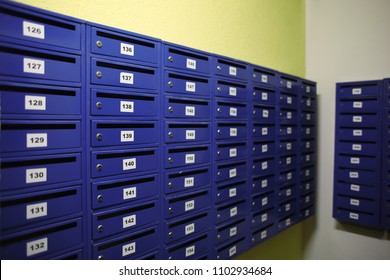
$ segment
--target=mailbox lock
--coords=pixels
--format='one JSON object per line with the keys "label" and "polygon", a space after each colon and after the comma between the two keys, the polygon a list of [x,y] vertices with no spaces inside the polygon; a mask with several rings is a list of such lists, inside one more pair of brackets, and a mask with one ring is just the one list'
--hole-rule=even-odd
{"label": "mailbox lock", "polygon": [[251,130],[253,131],[254,134],[256,131],[256,129]]}
{"label": "mailbox lock", "polygon": [[217,131],[218,135],[222,134],[221,133],[221,130],[219,128]]}
{"label": "mailbox lock", "polygon": [[168,84],[169,87],[172,87],[173,86],[173,82],[171,81],[169,81]]}
{"label": "mailbox lock", "polygon": [[256,96],[256,92],[253,92],[253,96]]}
{"label": "mailbox lock", "polygon": [[252,185],[253,188],[257,186],[256,185],[254,182]]}
{"label": "mailbox lock", "polygon": [[217,197],[220,197],[222,195],[219,193],[218,192]]}
{"label": "mailbox lock", "polygon": [[222,91],[221,87],[217,87],[217,91],[221,92]]}
{"label": "mailbox lock", "polygon": [[252,224],[256,223],[255,222],[254,218],[253,220],[252,218]]}
{"label": "mailbox lock", "polygon": [[102,195],[98,195],[97,198],[97,199],[98,202],[102,202],[103,200],[103,196]]}
{"label": "mailbox lock", "polygon": [[221,66],[218,65],[217,68],[218,72],[219,71],[221,70]]}
{"label": "mailbox lock", "polygon": [[98,258],[98,260],[103,260],[104,259],[103,255],[99,255]]}
{"label": "mailbox lock", "polygon": [[216,174],[219,176],[221,176],[221,172],[220,171]]}
{"label": "mailbox lock", "polygon": [[173,61],[173,57],[171,56],[168,57],[169,62],[172,62]]}
{"label": "mailbox lock", "polygon": [[252,203],[252,206],[256,206],[254,205],[256,204],[254,200]]}
{"label": "mailbox lock", "polygon": [[99,134],[96,134],[96,139],[99,141],[101,141],[103,137],[101,133],[97,133]]}
{"label": "mailbox lock", "polygon": [[219,112],[221,112],[221,108],[217,108],[217,112],[221,113]]}
{"label": "mailbox lock", "polygon": [[102,104],[101,102],[97,102],[96,104],[96,108],[99,109],[101,109],[103,105]]}
{"label": "mailbox lock", "polygon": [[97,228],[97,229],[99,232],[103,232],[103,226],[101,225],[100,224]]}
{"label": "mailbox lock", "polygon": [[252,242],[255,242],[255,238],[252,238]]}
{"label": "mailbox lock", "polygon": [[257,76],[254,72],[253,77],[254,78],[258,77]]}
{"label": "mailbox lock", "polygon": [[168,235],[170,239],[171,238],[173,237],[173,233],[171,232],[170,231]]}
{"label": "mailbox lock", "polygon": [[101,48],[103,44],[102,43],[101,41],[96,41],[96,46],[100,48]]}
{"label": "mailbox lock", "polygon": [[217,153],[218,156],[221,156],[221,152],[219,150]]}
{"label": "mailbox lock", "polygon": [[218,234],[217,237],[217,239],[221,239],[221,235]]}
{"label": "mailbox lock", "polygon": [[256,149],[256,147],[253,147],[252,150],[255,151]]}
{"label": "mailbox lock", "polygon": [[257,114],[256,113],[256,110],[253,110],[253,115]]}
{"label": "mailbox lock", "polygon": [[173,187],[173,183],[171,182],[170,183],[169,181],[168,186],[170,189]]}
{"label": "mailbox lock", "polygon": [[96,167],[97,171],[101,171],[102,169],[102,165],[101,164],[97,164]]}
{"label": "mailbox lock", "polygon": [[168,107],[169,112],[172,113],[173,111],[173,107],[169,106],[171,107]]}
{"label": "mailbox lock", "polygon": [[173,137],[173,133],[172,132],[168,132],[168,135],[171,139]]}
{"label": "mailbox lock", "polygon": [[173,211],[172,207],[169,207],[168,210],[170,214],[174,212]]}
{"label": "mailbox lock", "polygon": [[254,164],[253,167],[254,170],[256,168]]}
{"label": "mailbox lock", "polygon": [[220,219],[221,217],[220,213],[219,215],[218,213],[217,218]]}
{"label": "mailbox lock", "polygon": [[173,160],[170,156],[168,159],[169,164],[170,163],[174,162],[173,161]]}
{"label": "mailbox lock", "polygon": [[100,78],[102,77],[102,72],[101,71],[97,71],[96,74],[97,77]]}

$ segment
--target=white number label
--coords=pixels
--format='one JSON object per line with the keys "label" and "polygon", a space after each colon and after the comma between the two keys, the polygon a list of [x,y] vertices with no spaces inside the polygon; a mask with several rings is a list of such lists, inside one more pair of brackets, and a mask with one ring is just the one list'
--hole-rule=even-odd
{"label": "white number label", "polygon": [[306,155],[305,160],[306,158],[306,162],[309,162],[311,159],[311,155]]}
{"label": "white number label", "polygon": [[353,122],[361,123],[363,120],[362,116],[353,116]]}
{"label": "white number label", "polygon": [[309,149],[311,147],[311,143],[309,142],[310,141],[306,142],[306,149]]}
{"label": "white number label", "polygon": [[48,144],[47,133],[27,133],[26,136],[26,147],[28,148],[43,147],[47,147]]}
{"label": "white number label", "polygon": [[[286,163],[287,165],[291,164],[292,160],[291,157],[287,157],[289,158],[286,158]],[[308,155],[309,157],[311,156],[309,155]],[[307,160],[307,157],[306,158]]]}
{"label": "white number label", "polygon": [[288,104],[292,104],[292,97],[287,97],[287,102]]}
{"label": "white number label", "polygon": [[362,136],[363,135],[363,131],[361,130],[353,130],[353,136]]}
{"label": "white number label", "polygon": [[236,137],[237,135],[237,128],[230,128],[230,136],[232,137]]}
{"label": "white number label", "polygon": [[266,127],[262,128],[262,135],[268,135],[268,129],[269,128]]}
{"label": "white number label", "polygon": [[133,142],[134,140],[134,131],[132,130],[128,131],[121,131],[121,142]]}
{"label": "white number label", "polygon": [[287,134],[292,134],[292,127],[288,127],[287,130]]}
{"label": "white number label", "polygon": [[230,217],[232,217],[238,214],[238,210],[237,207],[234,207],[230,209]]}
{"label": "white number label", "polygon": [[291,180],[292,178],[292,173],[291,172],[287,174],[287,180]]}
{"label": "white number label", "polygon": [[352,94],[355,95],[360,95],[362,93],[362,89],[360,88],[355,88],[352,90]]}
{"label": "white number label", "polygon": [[237,108],[231,107],[229,111],[229,115],[232,116],[237,116]]}
{"label": "white number label", "polygon": [[237,89],[233,87],[229,87],[229,95],[232,96],[236,96],[237,94]]}
{"label": "white number label", "polygon": [[195,154],[186,154],[185,157],[185,164],[191,164],[195,163]]}
{"label": "white number label", "polygon": [[128,101],[120,101],[120,112],[131,113],[135,112],[134,111],[134,102]]}
{"label": "white number label", "polygon": [[186,82],[186,91],[191,92],[195,92],[196,90],[196,83],[192,82]]}
{"label": "white number label", "polygon": [[290,196],[292,192],[291,189],[287,189],[286,192],[286,196]]}
{"label": "white number label", "polygon": [[269,116],[269,111],[267,110],[263,110],[263,115],[262,113],[263,118],[268,118]]}
{"label": "white number label", "polygon": [[311,120],[311,114],[307,114],[306,117],[307,120]]}
{"label": "white number label", "polygon": [[360,185],[352,184],[351,183],[350,188],[353,192],[354,191],[359,192],[360,190]]}
{"label": "white number label", "polygon": [[120,72],[120,83],[129,84],[133,84],[134,82],[134,77],[133,73],[124,72]]}
{"label": "white number label", "polygon": [[357,151],[361,151],[362,149],[362,145],[360,144],[353,144],[352,146],[352,150]]}
{"label": "white number label", "polygon": [[263,162],[262,165],[262,170],[268,169],[268,162]]}
{"label": "white number label", "polygon": [[310,201],[310,196],[306,196],[305,199],[305,203],[309,203]]}
{"label": "white number label", "polygon": [[185,235],[191,234],[191,233],[195,232],[195,225],[196,224],[192,223],[190,224],[189,224],[185,226]]}
{"label": "white number label", "polygon": [[197,131],[193,130],[186,130],[186,140],[195,140],[196,138],[196,134],[195,132]]}
{"label": "white number label", "polygon": [[229,151],[229,157],[236,157],[237,155],[237,148],[230,148]]}
{"label": "white number label", "polygon": [[359,173],[357,172],[349,172],[349,178],[359,178]]}
{"label": "white number label", "polygon": [[237,251],[236,246],[234,246],[230,248],[229,251],[229,257],[230,257],[236,254]]}
{"label": "white number label", "polygon": [[291,89],[292,87],[292,82],[291,81],[287,81],[287,88]]}
{"label": "white number label", "polygon": [[237,172],[236,168],[229,170],[229,178],[232,178],[237,176]]}
{"label": "white number label", "polygon": [[232,188],[230,189],[229,190],[229,197],[235,197],[237,194],[237,189],[236,188]]}
{"label": "white number label", "polygon": [[195,116],[195,107],[193,106],[185,106],[185,115],[188,116]]}
{"label": "white number label", "polygon": [[123,200],[131,199],[132,198],[136,198],[137,194],[136,193],[136,187],[130,187],[132,188],[127,188],[123,189]]}
{"label": "white number label", "polygon": [[264,206],[268,204],[268,197],[266,197],[261,200],[261,205]]}
{"label": "white number label", "polygon": [[309,93],[311,92],[311,90],[310,86],[306,86],[306,92]]}
{"label": "white number label", "polygon": [[267,236],[267,231],[265,230],[261,232],[261,239],[265,239]]}
{"label": "white number label", "polygon": [[26,95],[25,98],[25,110],[46,110],[46,97],[44,96],[34,96]]}
{"label": "white number label", "polygon": [[122,246],[122,255],[123,257],[134,253],[136,252],[136,242],[133,242]]}
{"label": "white number label", "polygon": [[262,100],[268,100],[268,93],[267,92],[263,92],[262,95]]}
{"label": "white number label", "polygon": [[43,60],[32,59],[28,58],[24,58],[23,61],[23,72],[26,73],[41,74],[45,74],[45,61]]}
{"label": "white number label", "polygon": [[125,43],[121,43],[120,46],[120,53],[124,55],[134,56],[134,50],[135,52],[134,45],[129,44]]}
{"label": "white number label", "polygon": [[291,209],[291,205],[290,204],[286,204],[285,207],[285,211],[289,211]]}
{"label": "white number label", "polygon": [[196,67],[196,60],[191,59],[187,58],[186,61],[186,67],[190,69],[194,69],[195,71]]}
{"label": "white number label", "polygon": [[353,164],[360,164],[360,158],[350,158],[350,163]]}
{"label": "white number label", "polygon": [[184,187],[193,187],[194,185],[194,177],[186,177],[188,178],[184,178]]}
{"label": "white number label", "polygon": [[287,143],[286,146],[286,150],[291,150],[292,148],[292,144],[291,143]]}
{"label": "white number label", "polygon": [[229,75],[236,76],[237,75],[237,71],[236,67],[233,67],[229,66]]}
{"label": "white number label", "polygon": [[185,257],[188,257],[195,254],[195,245],[193,245],[191,246],[186,248],[185,251]]}
{"label": "white number label", "polygon": [[27,21],[23,21],[23,36],[33,37],[36,38],[41,39],[45,39],[45,26],[43,25],[30,22]]}
{"label": "white number label", "polygon": [[311,107],[311,101],[309,98],[306,102],[306,106],[309,107]]}
{"label": "white number label", "polygon": [[292,112],[287,112],[287,119],[291,119],[292,117]]}
{"label": "white number label", "polygon": [[355,213],[351,213],[353,212],[349,213],[349,217],[350,219],[359,220],[359,214]]}
{"label": "white number label", "polygon": [[359,206],[360,205],[360,201],[357,199],[350,199],[350,205]]}
{"label": "white number label", "polygon": [[46,237],[44,238],[28,242],[26,244],[27,257],[38,254],[44,252],[48,251],[48,238]]}
{"label": "white number label", "polygon": [[353,108],[359,108],[357,109],[363,108],[363,102],[359,102],[355,101],[354,103],[353,101]]}
{"label": "white number label", "polygon": [[261,187],[264,188],[268,186],[268,181],[269,180],[265,179],[263,181],[262,179]]}
{"label": "white number label", "polygon": [[264,83],[268,83],[268,76],[263,74],[262,76],[261,74],[261,81]]}
{"label": "white number label", "polygon": [[123,218],[122,220],[123,224],[123,228],[126,228],[136,225],[136,214],[132,215],[124,217]]}
{"label": "white number label", "polygon": [[291,223],[291,218],[288,218],[285,223],[286,226],[289,226]]}
{"label": "white number label", "polygon": [[268,152],[268,144],[264,144],[263,146],[262,144],[262,152],[264,153]]}
{"label": "white number label", "polygon": [[235,236],[237,233],[237,227],[232,227],[234,228],[230,228],[229,233],[229,237]]}
{"label": "white number label", "polygon": [[266,213],[264,214],[262,214],[261,217],[261,222],[263,222],[267,221],[268,217],[268,214]]}
{"label": "white number label", "polygon": [[123,170],[127,170],[136,169],[136,158],[132,158],[128,159],[123,159]]}
{"label": "white number label", "polygon": [[26,207],[26,219],[31,219],[39,217],[47,216],[47,202],[42,202],[44,203],[40,203],[28,205]]}
{"label": "white number label", "polygon": [[310,135],[311,133],[311,129],[310,128],[306,128],[306,135]]}
{"label": "white number label", "polygon": [[46,182],[47,180],[47,168],[39,168],[35,169],[26,169],[26,181],[27,185],[29,183]]}

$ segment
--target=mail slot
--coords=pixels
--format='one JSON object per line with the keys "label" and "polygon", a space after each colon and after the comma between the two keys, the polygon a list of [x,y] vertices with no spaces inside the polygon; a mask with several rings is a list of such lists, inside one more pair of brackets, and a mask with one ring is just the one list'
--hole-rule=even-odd
{"label": "mail slot", "polygon": [[279,219],[278,222],[278,232],[280,232],[284,230],[289,227],[290,227],[298,222],[298,214],[294,213]]}
{"label": "mail slot", "polygon": [[221,57],[214,57],[213,64],[213,70],[214,74],[227,77],[246,80],[248,77],[248,73],[249,69],[246,63],[240,61],[232,60],[227,58]]}
{"label": "mail slot", "polygon": [[17,195],[5,198],[1,200],[1,223],[3,232],[19,226],[28,226],[34,223],[45,221],[72,214],[78,213],[82,211],[81,190],[81,186],[73,186],[75,187],[70,187],[45,191],[40,191],[27,194]]}
{"label": "mail slot", "polygon": [[337,87],[338,97],[352,97],[356,98],[370,96],[377,96],[379,95],[381,90],[381,86],[379,82],[373,81],[366,81],[368,82],[346,83],[341,83],[337,84]]}
{"label": "mail slot", "polygon": [[310,180],[300,182],[299,187],[299,192],[300,194],[304,194],[313,191],[315,191],[316,186],[316,182],[315,179],[308,179]]}
{"label": "mail slot", "polygon": [[297,188],[296,184],[291,184],[293,185],[288,185],[283,187],[278,190],[278,198],[279,202],[285,201],[290,199],[296,196],[298,192],[298,188]]}
{"label": "mail slot", "polygon": [[252,89],[251,97],[253,101],[254,102],[258,102],[265,105],[275,106],[276,98],[276,90],[273,88],[263,87],[256,85],[254,85]]}
{"label": "mail slot", "polygon": [[339,207],[341,208],[336,208],[333,213],[333,217],[339,220],[346,221],[352,223],[356,223],[360,225],[364,225],[372,227],[380,227],[381,223],[380,222],[380,217],[379,213],[372,213],[360,211],[352,210],[343,208]]}
{"label": "mail slot", "polygon": [[195,212],[195,211],[199,211],[209,206],[211,202],[211,195],[209,189],[199,190],[199,191],[171,196],[165,199],[164,216],[168,219],[182,215]]}
{"label": "mail slot", "polygon": [[313,151],[312,153],[302,153],[300,157],[300,162],[301,166],[314,165],[316,162],[316,155]]}
{"label": "mail slot", "polygon": [[377,128],[368,128],[348,127],[340,127],[338,130],[338,139],[357,141],[377,140],[379,136],[380,132]]}
{"label": "mail slot", "polygon": [[316,127],[313,125],[302,125],[301,129],[300,130],[300,137],[305,139],[308,138],[312,138],[316,137]]}
{"label": "mail slot", "polygon": [[91,115],[106,116],[139,117],[149,117],[154,118],[158,116],[159,100],[157,96],[149,94],[142,94],[124,91],[104,90],[98,89],[100,90],[91,89]]}
{"label": "mail slot", "polygon": [[3,120],[1,124],[1,152],[25,151],[44,150],[71,148],[77,148],[81,146],[81,126],[80,121],[46,121],[42,120],[38,121],[11,121]]}
{"label": "mail slot", "polygon": [[206,74],[210,73],[211,65],[211,58],[208,53],[200,52],[193,49],[183,47],[169,44],[163,44],[164,52],[164,65],[167,67],[178,68],[176,69],[182,70]]}
{"label": "mail slot", "polygon": [[338,176],[339,180],[347,181],[356,183],[369,184],[373,184],[378,183],[379,177],[379,170],[371,170],[353,169],[340,167],[337,171]]}
{"label": "mail slot", "polygon": [[171,245],[166,248],[166,259],[172,260],[173,259],[183,260],[186,259],[191,259],[195,258],[201,254],[205,253],[209,249],[211,240],[210,233],[206,232],[198,236],[190,239],[187,239],[179,243]]}
{"label": "mail slot", "polygon": [[335,203],[337,204],[337,207],[343,208],[351,210],[355,210],[364,212],[375,213],[380,213],[380,204],[378,200],[369,198],[353,197],[337,194]]}
{"label": "mail slot", "polygon": [[108,146],[135,145],[140,144],[157,143],[158,139],[158,131],[157,122],[143,122],[139,121],[135,122],[127,121],[91,121],[91,142],[93,147]]}
{"label": "mail slot", "polygon": [[188,170],[181,170],[177,171],[177,170],[173,171],[165,172],[165,182],[164,187],[166,195],[167,194],[180,191],[189,190],[196,190],[210,185],[211,181],[211,177],[210,170],[209,166],[206,167]]}
{"label": "mail slot", "polygon": [[299,82],[295,77],[282,75],[280,77],[280,81],[279,86],[282,91],[291,93],[296,94],[299,89],[300,89],[298,83]]}
{"label": "mail slot", "polygon": [[273,223],[271,223],[271,224],[263,228],[258,229],[254,231],[253,230],[251,241],[252,246],[263,242],[274,236],[276,233],[276,225]]}
{"label": "mail slot", "polygon": [[251,132],[252,138],[256,139],[257,140],[270,140],[275,138],[275,126],[272,124],[264,124],[255,122],[252,124],[252,128]]}
{"label": "mail slot", "polygon": [[302,81],[301,88],[301,92],[302,96],[316,96],[316,83],[314,82],[306,81]]}
{"label": "mail slot", "polygon": [[160,233],[158,227],[153,227],[139,231],[124,235],[105,241],[94,244],[92,250],[92,255],[93,259],[103,260],[107,259],[108,260],[130,259],[135,258],[140,254],[152,249],[156,248],[159,244],[159,239]]}
{"label": "mail slot", "polygon": [[73,251],[72,252],[66,253],[56,256],[52,258],[47,258],[50,260],[83,260],[85,259],[83,250],[81,249]]}
{"label": "mail slot", "polygon": [[156,222],[156,218],[158,215],[158,206],[157,201],[152,201],[141,204],[133,204],[109,210],[99,212],[92,215],[92,236],[94,240],[106,237],[112,235],[121,233],[154,223]]}
{"label": "mail slot", "polygon": [[353,155],[348,155],[342,154],[337,157],[338,166],[350,168],[359,168],[372,170],[373,169],[379,169],[380,167],[380,160],[377,156],[373,155],[367,156],[363,155],[359,156]]}
{"label": "mail slot", "polygon": [[235,200],[239,199],[244,198],[247,192],[248,185],[247,181],[243,180],[240,181],[232,183],[224,184],[216,186],[215,197],[215,203],[222,203],[226,201],[235,199]]}
{"label": "mail slot", "polygon": [[215,101],[215,115],[214,113],[215,118],[236,119],[246,119],[247,117],[247,107],[246,103],[241,103],[235,102],[233,103],[220,100]]}
{"label": "mail slot", "polygon": [[1,175],[2,183],[1,185],[2,191],[21,189],[57,183],[72,181],[81,179],[81,154],[77,153],[73,153],[71,154],[62,154],[42,156],[17,157],[13,158],[2,158],[1,165]]}
{"label": "mail slot", "polygon": [[258,104],[253,104],[252,113],[252,117],[255,121],[265,123],[275,123],[275,109],[272,107],[268,107]]}
{"label": "mail slot", "polygon": [[265,175],[270,173],[274,173],[275,171],[276,163],[275,165],[275,160],[272,156],[272,158],[268,158],[254,159],[252,163],[252,175],[259,175],[257,174]]}
{"label": "mail slot", "polygon": [[257,157],[259,156],[264,157],[274,156],[275,152],[275,141],[254,141],[252,145],[252,156]]}
{"label": "mail slot", "polygon": [[4,27],[0,30],[0,35],[23,41],[24,44],[36,43],[46,45],[46,48],[51,47],[67,48],[77,50],[81,50],[82,46],[83,25],[81,20],[64,16],[57,14],[54,16],[45,11],[29,7],[26,9],[21,5],[14,3],[3,2],[0,7],[0,26]]}
{"label": "mail slot", "polygon": [[[294,140],[288,139],[290,140],[281,140],[279,143],[279,153],[280,155],[291,154],[296,154],[298,150],[298,145],[296,141]],[[313,143],[315,141],[309,140]],[[312,147],[312,145],[309,146]],[[307,142],[306,143],[307,145]]]}
{"label": "mail slot", "polygon": [[215,160],[220,161],[218,160],[239,159],[246,158],[248,153],[247,148],[247,143],[245,142],[237,142],[233,143],[217,143],[215,151],[216,152],[215,159]]}
{"label": "mail slot", "polygon": [[182,167],[187,166],[191,166],[210,163],[210,145],[202,145],[200,146],[179,146],[171,147],[169,146],[165,147],[165,168]]}
{"label": "mail slot", "polygon": [[237,99],[242,99],[246,100],[248,95],[247,90],[247,85],[242,83],[239,83],[235,81],[225,80],[216,80],[215,91],[214,93],[215,97],[219,97]]}
{"label": "mail slot", "polygon": [[338,115],[338,124],[341,126],[365,127],[376,127],[377,125],[380,121],[380,115],[377,113],[370,113],[372,114],[366,113],[342,113]]}
{"label": "mail slot", "polygon": [[297,173],[296,169],[293,169],[289,170],[280,172],[279,177],[279,184],[282,185],[286,184],[290,184],[294,182],[298,179],[297,177]]}
{"label": "mail slot", "polygon": [[241,219],[235,221],[228,224],[223,225],[219,226],[216,227],[214,241],[216,245],[231,239],[244,235],[247,231],[248,228],[246,219],[245,218],[241,218]]}
{"label": "mail slot", "polygon": [[337,147],[338,145],[340,151],[344,151],[342,152],[348,154],[361,155],[374,155],[379,153],[379,146],[377,143],[367,142],[361,142],[358,140],[356,141],[340,141],[337,143]]}
{"label": "mail slot", "polygon": [[254,194],[267,192],[269,190],[274,188],[275,184],[275,175],[273,174],[268,174],[270,175],[260,176],[254,177],[252,181],[252,193],[254,193]]}
{"label": "mail slot", "polygon": [[279,114],[279,122],[282,124],[289,124],[294,123],[294,124],[298,122],[298,114],[296,110],[290,109],[285,109],[281,108]]}
{"label": "mail slot", "polygon": [[247,174],[247,165],[245,161],[243,162],[221,163],[217,164],[215,170],[216,174],[215,181],[219,182],[227,180],[237,180],[242,178],[246,178]]}
{"label": "mail slot", "polygon": [[252,82],[257,83],[259,83],[274,86],[278,86],[278,77],[276,72],[270,69],[265,68],[256,66],[254,66],[254,67],[250,69],[252,74]]}
{"label": "mail slot", "polygon": [[91,52],[95,54],[112,56],[128,60],[134,60],[158,64],[159,42],[150,38],[142,37],[123,30],[120,30],[109,27],[91,25],[90,30],[91,37],[90,44]]}
{"label": "mail slot", "polygon": [[245,123],[219,122],[217,123],[216,124],[215,135],[215,139],[219,140],[222,139],[234,139],[234,140],[238,139],[242,140],[247,138],[247,124]]}
{"label": "mail slot", "polygon": [[297,156],[295,155],[289,155],[285,156],[280,156],[279,159],[278,164],[278,168],[279,170],[291,168],[295,166],[298,162],[297,161]]}
{"label": "mail slot", "polygon": [[303,139],[301,142],[300,147],[301,145],[301,152],[304,153],[313,152],[313,154],[316,150],[316,140],[314,139]]}
{"label": "mail slot", "polygon": [[95,84],[113,86],[118,86],[130,88],[152,89],[153,90],[158,89],[158,72],[156,68],[125,63],[121,61],[107,60],[92,58],[91,61],[90,76],[91,74],[91,83]]}
{"label": "mail slot", "polygon": [[261,211],[274,207],[275,201],[275,195],[274,191],[272,191],[270,192],[257,195],[253,195],[251,201],[251,211]]}
{"label": "mail slot", "polygon": [[317,107],[316,104],[317,102],[315,98],[308,96],[302,96],[301,99],[301,106],[302,110],[315,111],[316,107]]}
{"label": "mail slot", "polygon": [[335,191],[338,193],[348,196],[360,197],[369,198],[377,198],[378,196],[378,190],[376,186],[376,184],[368,184],[354,183],[350,183],[343,181],[337,181],[335,184]]}
{"label": "mail slot", "polygon": [[131,174],[136,172],[147,171],[152,171],[158,169],[158,153],[156,148],[147,148],[149,149],[126,150],[117,150],[97,152],[92,152],[91,167],[92,178],[114,175]]}
{"label": "mail slot", "polygon": [[292,109],[297,108],[298,102],[297,96],[293,94],[289,94],[284,92],[281,92],[279,96],[279,106],[282,108],[287,108]]}
{"label": "mail slot", "polygon": [[2,114],[8,114],[49,115],[79,115],[81,112],[81,97],[80,88],[62,87],[40,85],[15,83],[0,83],[0,89],[1,105]]}
{"label": "mail slot", "polygon": [[165,243],[172,243],[184,238],[190,238],[198,233],[209,229],[210,225],[210,212],[206,211],[182,218],[167,221],[165,224]]}
{"label": "mail slot", "polygon": [[131,202],[154,197],[158,194],[158,176],[154,174],[138,177],[134,177],[125,179],[117,180],[112,180],[95,183],[92,184],[92,208],[96,209],[123,203]]}
{"label": "mail slot", "polygon": [[279,128],[279,134],[280,138],[284,139],[289,138],[296,138],[298,135],[298,128],[296,125],[290,124],[281,124]]}
{"label": "mail slot", "polygon": [[340,98],[338,102],[339,106],[339,110],[343,112],[378,112],[379,109],[381,105],[379,98],[374,96],[375,97],[365,98],[364,99],[358,98],[350,99]]}
{"label": "mail slot", "polygon": [[210,123],[206,122],[194,123],[195,122],[188,123],[180,122],[182,123],[170,122],[166,122],[165,127],[165,142],[168,143],[189,142],[202,141],[210,141]]}
{"label": "mail slot", "polygon": [[315,201],[315,196],[313,192],[309,193],[308,193],[300,197],[299,204],[300,202],[300,208],[304,208],[310,206],[308,205],[313,205]]}
{"label": "mail slot", "polygon": [[203,97],[204,98],[210,98],[211,90],[211,82],[210,78],[201,76],[195,76],[186,74],[171,72],[166,71],[164,77],[164,91],[169,92],[176,93],[186,95]]}
{"label": "mail slot", "polygon": [[247,239],[244,235],[243,237],[237,239],[233,241],[229,241],[224,244],[223,244],[216,249],[216,259],[222,260],[226,259],[230,259],[240,254],[249,248],[247,243],[248,243]]}
{"label": "mail slot", "polygon": [[82,244],[83,240],[83,234],[82,219],[78,218],[35,228],[33,229],[27,230],[8,236],[2,236],[1,248],[0,253],[1,259],[8,259],[12,260],[21,259],[36,259]]}
{"label": "mail slot", "polygon": [[68,54],[39,49],[8,44],[4,43],[0,43],[0,59],[2,62],[0,65],[0,75],[27,78],[33,78],[51,80],[74,82],[81,82],[81,57],[77,55]]}
{"label": "mail slot", "polygon": [[220,224],[228,221],[233,219],[237,219],[242,217],[247,214],[247,208],[246,201],[244,198],[243,200],[235,201],[227,204],[219,205],[216,207],[215,212],[215,224]]}
{"label": "mail slot", "polygon": [[275,221],[276,215],[274,207],[271,208],[266,210],[265,210],[257,212],[252,212],[251,217],[251,227],[254,228],[263,228],[270,224],[271,224]]}
{"label": "mail slot", "polygon": [[165,118],[175,118],[198,119],[210,119],[210,115],[211,111],[210,106],[210,100],[192,99],[178,98],[169,96],[165,96]]}

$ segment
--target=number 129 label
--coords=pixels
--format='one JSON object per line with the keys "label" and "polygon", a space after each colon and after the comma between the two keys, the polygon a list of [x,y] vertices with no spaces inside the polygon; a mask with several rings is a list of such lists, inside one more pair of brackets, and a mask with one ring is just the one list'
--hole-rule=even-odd
{"label": "number 129 label", "polygon": [[26,136],[26,147],[29,148],[43,147],[47,147],[48,144],[47,139],[48,141],[47,134],[48,133],[27,133]]}

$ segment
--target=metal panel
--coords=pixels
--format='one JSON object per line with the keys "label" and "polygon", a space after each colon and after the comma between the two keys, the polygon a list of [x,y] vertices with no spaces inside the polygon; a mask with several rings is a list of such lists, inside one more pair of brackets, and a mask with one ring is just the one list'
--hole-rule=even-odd
{"label": "metal panel", "polygon": [[166,143],[173,143],[203,141],[210,141],[210,124],[206,122],[197,123],[191,122],[192,123],[178,122],[165,122],[165,136],[164,138]]}
{"label": "metal panel", "polygon": [[164,75],[164,91],[169,92],[176,93],[184,95],[204,97],[209,97],[211,92],[211,82],[210,78],[201,76],[196,76],[179,73],[170,72],[166,71]]}
{"label": "metal panel", "polygon": [[245,142],[233,142],[235,143],[227,142],[220,142],[216,144],[215,153],[215,160],[219,161],[220,160],[239,159],[246,158],[248,154],[247,148],[247,143]]}
{"label": "metal panel", "polygon": [[211,181],[210,169],[209,166],[200,168],[187,170],[181,170],[169,171],[165,172],[165,179],[164,188],[166,194],[175,192],[179,191],[190,190],[194,190],[205,187],[210,185]]}
{"label": "metal panel", "polygon": [[208,100],[195,99],[179,98],[171,96],[165,96],[164,116],[167,118],[171,118],[194,119],[209,119],[211,111],[210,101]]}
{"label": "metal panel", "polygon": [[182,260],[187,259],[191,259],[195,258],[201,254],[202,254],[208,250],[210,246],[210,234],[207,232],[199,236],[191,239],[187,239],[177,244],[168,246],[166,249],[166,259],[177,259]]}
{"label": "metal panel", "polygon": [[226,224],[217,226],[215,230],[214,243],[217,246],[221,243],[233,238],[244,235],[247,231],[247,222],[245,218],[242,218],[230,223],[230,220],[228,224]]}
{"label": "metal panel", "polygon": [[173,146],[175,147],[167,146],[165,148],[165,168],[186,167],[193,166],[197,166],[201,164],[206,164],[210,162],[210,145],[204,145],[196,146],[192,145],[190,146]]}

